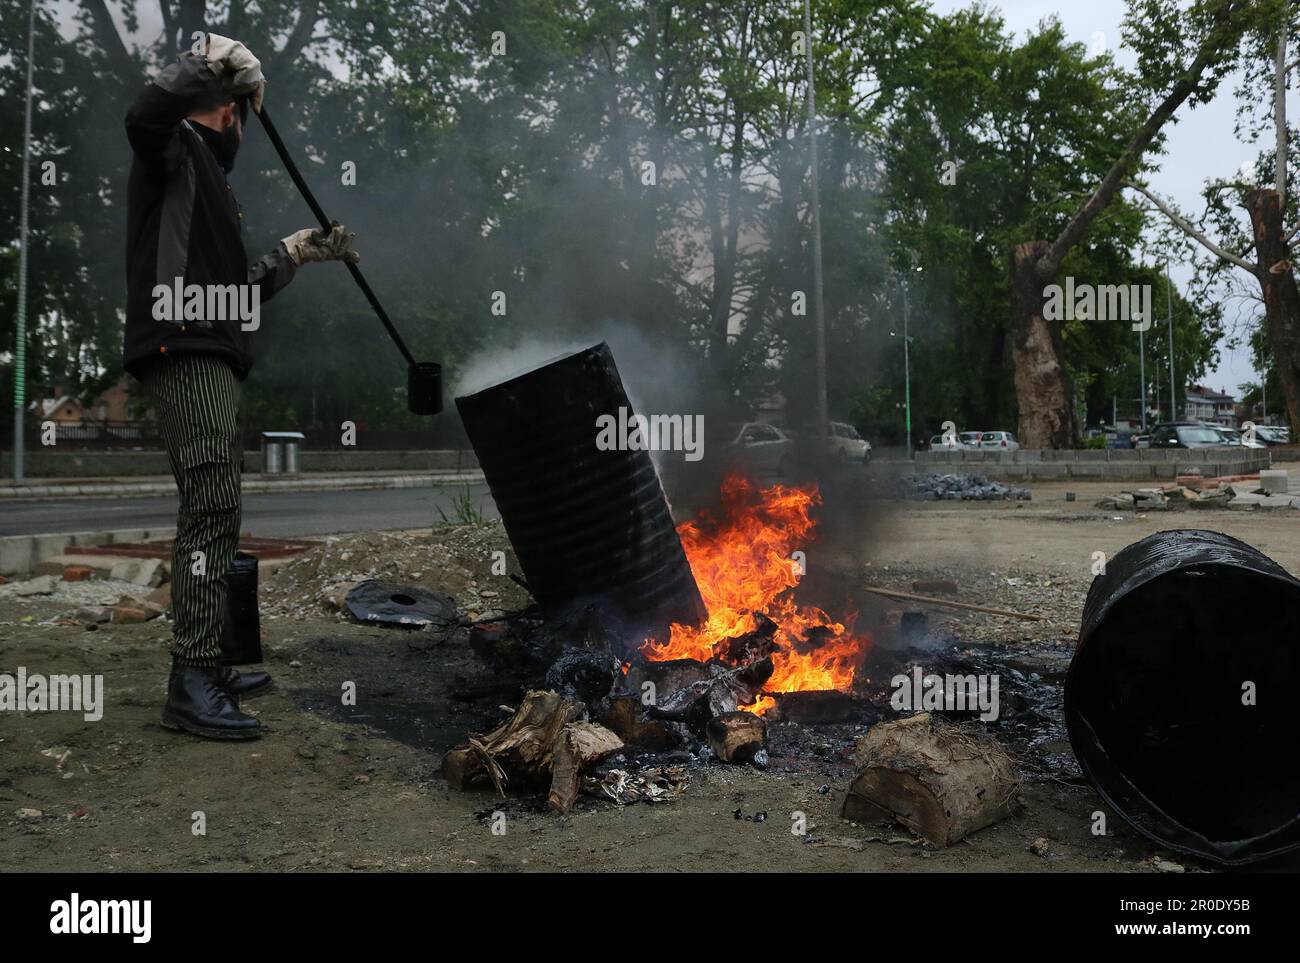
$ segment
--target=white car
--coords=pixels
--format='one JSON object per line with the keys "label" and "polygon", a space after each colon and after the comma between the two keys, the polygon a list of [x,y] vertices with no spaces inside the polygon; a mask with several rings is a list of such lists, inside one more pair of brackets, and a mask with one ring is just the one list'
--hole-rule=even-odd
{"label": "white car", "polygon": [[780,429],[767,423],[751,422],[741,424],[727,425],[725,429],[725,442],[723,448],[727,458],[750,470],[772,472],[787,477],[795,466],[795,442]]}
{"label": "white car", "polygon": [[986,431],[980,433],[978,446],[982,449],[1016,450],[1020,447],[1013,434],[1006,431]]}
{"label": "white car", "polygon": [[[832,421],[828,423],[829,431],[826,448],[831,455],[842,461],[851,461],[870,462],[872,448],[869,442],[862,438],[857,429],[850,424]],[[819,434],[815,425],[805,425],[799,434],[803,438],[815,438]]]}

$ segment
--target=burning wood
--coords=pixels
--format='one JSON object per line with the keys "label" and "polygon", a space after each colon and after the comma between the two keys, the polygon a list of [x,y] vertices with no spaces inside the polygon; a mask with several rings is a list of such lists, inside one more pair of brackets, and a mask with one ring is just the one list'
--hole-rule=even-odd
{"label": "burning wood", "polygon": [[535,788],[549,783],[548,806],[564,813],[576,798],[583,771],[624,746],[615,734],[597,724],[581,721],[585,706],[552,692],[530,690],[510,718],[482,737],[471,734],[466,743],[444,754],[441,770],[450,785],[461,790],[490,781],[502,798],[509,783]]}
{"label": "burning wood", "polygon": [[926,713],[875,726],[858,740],[857,760],[861,768],[851,785],[842,810],[844,818],[861,822],[883,815],[902,823],[935,845],[946,847],[974,832],[1014,814],[1021,805],[1018,783],[1011,760],[994,739],[984,734],[948,723]]}
{"label": "burning wood", "polygon": [[679,689],[649,708],[651,717],[684,723],[695,734],[702,736],[709,721],[721,715],[756,705],[760,692],[772,675],[773,667],[771,656],[732,669],[717,661],[707,664],[709,676]]}
{"label": "burning wood", "polygon": [[[809,542],[815,524],[809,512],[821,500],[816,491],[778,485],[760,491],[744,478],[732,475],[723,482],[721,519],[706,517],[679,525],[678,532],[708,612],[708,617],[700,626],[673,624],[668,640],[650,639],[640,648],[647,661],[690,659],[705,663],[716,658],[737,665],[764,658],[771,659],[772,672],[764,687],[770,692],[849,689],[870,642],[815,607],[797,604],[792,595],[803,574],[803,563],[794,553]],[[776,704],[770,696],[763,696],[746,710],[761,714]]]}

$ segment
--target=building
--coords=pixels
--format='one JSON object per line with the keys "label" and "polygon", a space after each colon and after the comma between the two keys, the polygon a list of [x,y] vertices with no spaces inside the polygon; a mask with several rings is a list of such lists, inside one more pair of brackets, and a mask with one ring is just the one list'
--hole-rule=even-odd
{"label": "building", "polygon": [[83,407],[77,399],[68,395],[61,395],[56,397],[33,400],[28,407],[29,411],[35,412],[41,422],[52,421],[60,424],[79,425],[83,419]]}
{"label": "building", "polygon": [[131,420],[130,409],[130,385],[127,377],[123,376],[98,396],[92,405],[86,412],[86,417],[95,421],[120,423]]}
{"label": "building", "polygon": [[1235,427],[1237,423],[1236,412],[1236,401],[1234,397],[1221,391],[1217,392],[1199,385],[1195,385],[1187,389],[1185,406],[1183,414],[1183,419],[1228,427]]}

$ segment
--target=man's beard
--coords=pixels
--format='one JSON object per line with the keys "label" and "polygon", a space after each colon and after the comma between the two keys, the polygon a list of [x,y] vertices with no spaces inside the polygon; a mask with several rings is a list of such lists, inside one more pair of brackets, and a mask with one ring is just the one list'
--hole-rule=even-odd
{"label": "man's beard", "polygon": [[226,173],[230,173],[233,169],[235,158],[240,146],[241,141],[238,127],[233,124],[221,131],[220,140],[220,147],[217,153],[219,162]]}

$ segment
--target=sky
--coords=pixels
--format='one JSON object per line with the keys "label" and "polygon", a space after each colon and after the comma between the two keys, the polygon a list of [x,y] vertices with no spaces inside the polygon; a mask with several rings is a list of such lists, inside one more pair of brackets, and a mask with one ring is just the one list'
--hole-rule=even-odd
{"label": "sky", "polygon": [[[1184,214],[1196,215],[1204,208],[1200,193],[1205,180],[1233,173],[1257,157],[1263,146],[1240,143],[1233,135],[1236,106],[1232,93],[1236,81],[1230,77],[1221,85],[1216,99],[1192,111],[1185,105],[1177,114],[1178,124],[1167,128],[1167,152],[1157,159],[1161,169],[1152,173],[1147,184],[1157,195],[1174,202]],[[1005,0],[987,3],[1002,12],[1007,27],[1021,40],[1045,18],[1055,15],[1070,38],[1091,46],[1104,42],[1124,67],[1134,64],[1130,53],[1120,48],[1120,26],[1125,10],[1124,0]],[[1202,380],[1207,386],[1239,396],[1237,386],[1247,381],[1259,381],[1245,344],[1233,351],[1221,343],[1219,364]],[[1183,289],[1191,276],[1191,267],[1172,263],[1169,269],[1176,289]],[[932,0],[932,8],[945,14],[970,5],[970,0]],[[1240,313],[1235,303],[1226,311],[1230,331],[1233,321],[1246,322],[1251,313]],[[1297,116],[1299,97],[1294,89],[1288,93],[1287,116]],[[1155,294],[1157,322],[1163,300],[1158,289]]]}

